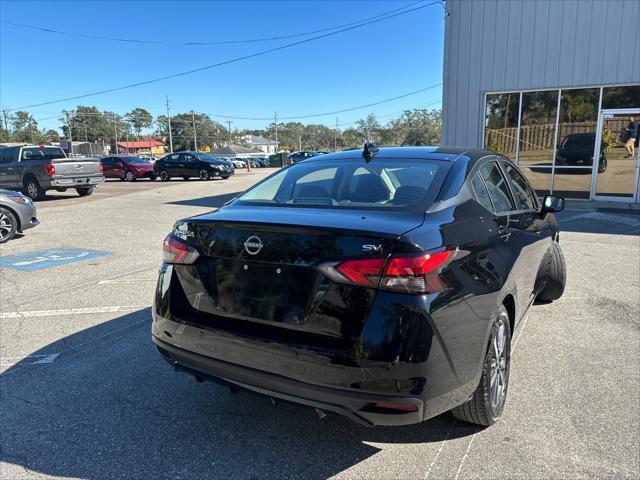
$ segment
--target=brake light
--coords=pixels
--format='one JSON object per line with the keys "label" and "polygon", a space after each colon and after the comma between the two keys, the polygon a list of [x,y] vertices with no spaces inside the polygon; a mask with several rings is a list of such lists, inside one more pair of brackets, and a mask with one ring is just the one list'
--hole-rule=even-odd
{"label": "brake light", "polygon": [[100,174],[103,174],[104,172],[104,170],[102,162],[99,162],[99,168]]}
{"label": "brake light", "polygon": [[352,284],[373,288],[377,287],[383,290],[387,290],[418,294],[428,293],[445,290],[447,286],[439,274],[442,268],[448,261],[451,255],[451,249],[439,252],[408,256],[392,256],[388,260],[382,257],[347,260],[340,263],[325,264],[318,267],[320,271],[336,282]]}
{"label": "brake light", "polygon": [[172,234],[170,234],[163,240],[163,261],[167,263],[178,264],[193,264],[199,256],[198,252],[195,248],[188,245]]}
{"label": "brake light", "polygon": [[424,254],[417,257],[393,257],[390,259],[380,283],[380,288],[390,290],[400,291],[408,293],[427,293],[446,289],[446,285],[439,275],[438,269],[447,262],[451,253],[450,249],[441,252]]}
{"label": "brake light", "polygon": [[49,176],[54,176],[55,174],[55,166],[52,164],[45,164],[44,166],[46,174]]}

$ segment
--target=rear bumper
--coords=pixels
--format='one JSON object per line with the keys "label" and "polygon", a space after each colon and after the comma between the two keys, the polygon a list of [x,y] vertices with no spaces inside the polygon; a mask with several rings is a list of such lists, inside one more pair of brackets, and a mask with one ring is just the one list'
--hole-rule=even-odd
{"label": "rear bumper", "polygon": [[105,181],[105,176],[89,176],[87,177],[57,178],[55,177],[51,179],[51,188],[62,187],[78,187],[91,186],[96,185]]}
{"label": "rear bumper", "polygon": [[[423,401],[417,398],[404,398],[375,395],[351,391],[346,391],[306,383],[278,375],[214,359],[178,348],[153,336],[153,340],[162,356],[175,368],[216,382],[238,387],[277,399],[288,401],[344,416],[366,426],[383,425],[403,425],[416,423],[423,420]],[[399,403],[416,409],[413,411],[400,411],[396,413],[377,413],[372,405],[379,402]]]}

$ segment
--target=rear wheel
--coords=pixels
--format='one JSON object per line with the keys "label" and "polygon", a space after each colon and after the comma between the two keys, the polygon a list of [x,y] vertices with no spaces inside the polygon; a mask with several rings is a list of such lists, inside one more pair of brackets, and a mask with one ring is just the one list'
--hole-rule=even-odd
{"label": "rear wheel", "polygon": [[489,339],[489,343],[482,372],[480,383],[470,399],[461,405],[450,410],[454,417],[472,423],[484,426],[489,426],[495,423],[502,413],[505,404],[509,377],[511,332],[508,313],[504,305],[501,305],[494,319]]}
{"label": "rear wheel", "polygon": [[229,177],[229,175],[224,176],[220,177],[224,180],[228,179]]}
{"label": "rear wheel", "polygon": [[125,174],[125,180],[129,182],[132,182],[136,180],[135,176],[131,171],[127,171]]}
{"label": "rear wheel", "polygon": [[45,190],[41,188],[40,184],[35,177],[29,176],[24,182],[24,188],[23,193],[28,196],[33,200],[38,200],[42,199],[45,195]]}
{"label": "rear wheel", "polygon": [[205,181],[210,179],[210,176],[208,171],[204,169],[202,169],[199,171],[199,175],[198,175],[200,179],[201,180]]}
{"label": "rear wheel", "polygon": [[167,170],[161,170],[159,174],[161,181],[166,182],[170,180],[170,176]]}
{"label": "rear wheel", "polygon": [[81,196],[88,196],[92,194],[94,190],[94,187],[92,186],[90,187],[76,187],[76,189],[77,193]]}
{"label": "rear wheel", "polygon": [[17,222],[16,218],[12,212],[4,208],[0,207],[0,243],[6,242],[13,238],[17,230]]}
{"label": "rear wheel", "polygon": [[545,302],[557,300],[561,297],[564,291],[566,283],[566,265],[563,253],[558,243],[554,241],[552,245],[548,260],[548,269],[545,286],[538,296],[538,300]]}
{"label": "rear wheel", "polygon": [[602,157],[600,160],[598,167],[598,173],[602,173],[606,171],[607,169],[607,161],[606,157]]}

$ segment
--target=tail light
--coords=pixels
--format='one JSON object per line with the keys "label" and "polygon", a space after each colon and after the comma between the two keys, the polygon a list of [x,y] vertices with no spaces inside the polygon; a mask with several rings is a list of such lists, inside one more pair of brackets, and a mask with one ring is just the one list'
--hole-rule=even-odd
{"label": "tail light", "polygon": [[102,162],[99,162],[99,168],[100,174],[103,174],[104,172],[104,170]]}
{"label": "tail light", "polygon": [[385,290],[396,291],[407,293],[420,294],[445,290],[447,286],[439,274],[443,267],[448,261],[451,255],[452,250],[446,250],[439,252],[408,256],[393,256],[388,259],[384,258],[370,258],[347,260],[340,263],[320,265],[319,270],[333,280],[339,283],[346,283]]}
{"label": "tail light", "polygon": [[44,166],[46,174],[49,176],[54,176],[55,174],[55,166],[52,164],[45,164]]}
{"label": "tail light", "polygon": [[170,234],[163,240],[163,261],[167,263],[178,264],[193,264],[199,256],[198,251],[193,247],[187,244],[172,234]]}

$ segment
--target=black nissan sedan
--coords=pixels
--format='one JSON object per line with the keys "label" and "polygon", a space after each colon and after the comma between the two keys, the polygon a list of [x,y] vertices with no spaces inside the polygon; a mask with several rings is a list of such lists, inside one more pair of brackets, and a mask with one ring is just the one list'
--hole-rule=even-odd
{"label": "black nissan sedan", "polygon": [[223,180],[234,174],[235,168],[231,162],[213,156],[207,153],[199,152],[185,151],[167,155],[154,163],[153,169],[155,174],[163,181],[168,181],[173,177],[181,177],[185,180],[189,180],[192,177],[197,177],[203,180],[208,180],[214,177],[221,177]]}
{"label": "black nissan sedan", "polygon": [[565,288],[565,266],[554,213],[563,209],[564,198],[547,195],[540,205],[531,185],[510,160],[490,151],[424,147],[380,148],[366,144],[365,148],[313,157],[276,172],[215,212],[179,220],[163,243],[163,258],[153,306],[152,337],[161,355],[177,369],[192,374],[197,381],[213,380],[235,390],[240,388],[314,408],[321,418],[329,411],[368,425],[399,425],[417,423],[449,410],[459,419],[487,426],[498,420],[504,408],[509,381],[511,343],[529,306],[535,301],[547,302],[559,299]]}

